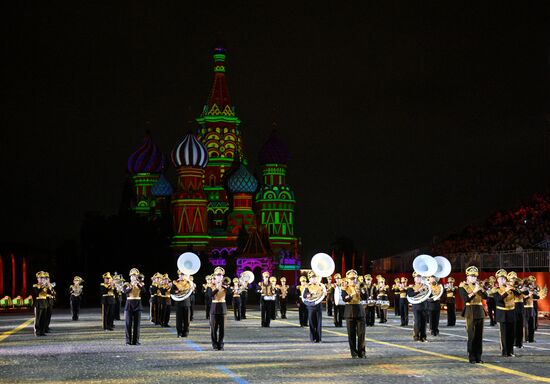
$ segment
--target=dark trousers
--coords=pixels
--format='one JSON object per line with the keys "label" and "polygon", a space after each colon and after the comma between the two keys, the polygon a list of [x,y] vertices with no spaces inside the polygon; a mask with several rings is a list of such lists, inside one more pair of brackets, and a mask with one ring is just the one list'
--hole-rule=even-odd
{"label": "dark trousers", "polygon": [[194,312],[195,298],[195,294],[192,294],[190,299],[189,314],[189,321],[193,321],[194,317]]}
{"label": "dark trousers", "polygon": [[246,319],[246,312],[247,296],[248,296],[246,291],[243,291],[241,294],[241,319]]}
{"label": "dark trousers", "polygon": [[533,303],[534,317],[534,323],[535,321],[534,329],[537,330],[538,328],[538,301],[536,300],[535,299]]}
{"label": "dark trousers", "polygon": [[387,321],[387,309],[385,309],[379,308],[380,318],[379,323],[386,323]]}
{"label": "dark trousers", "polygon": [[514,348],[515,326],[515,322],[500,322],[499,324],[500,328],[501,350],[503,356],[512,356]]}
{"label": "dark trousers", "polygon": [[431,334],[436,337],[439,333],[440,308],[439,305],[437,307],[432,309],[429,311],[430,321],[430,328]]}
{"label": "dark trousers", "polygon": [[269,305],[268,308],[270,314],[271,320],[275,320],[276,318],[276,310],[279,305],[279,296],[276,296],[276,299],[272,301],[272,309]]}
{"label": "dark trousers", "polygon": [[425,340],[426,338],[426,311],[423,309],[419,310],[414,310],[414,319],[413,336],[415,340]]}
{"label": "dark trousers", "polygon": [[299,314],[300,326],[308,326],[308,313],[306,305],[302,303],[300,303],[299,306]]}
{"label": "dark trousers", "polygon": [[394,296],[394,312],[395,316],[400,316],[400,299],[399,295],[395,295],[397,296]]}
{"label": "dark trousers", "polygon": [[126,307],[125,314],[126,344],[136,345],[139,341],[140,335],[140,330],[141,314],[142,310],[141,308],[141,304],[132,304],[131,301],[135,300],[130,300]]}
{"label": "dark trousers", "polygon": [[343,317],[345,309],[345,305],[335,305],[334,310],[334,323],[335,327],[342,327],[343,325]]}
{"label": "dark trousers", "polygon": [[166,302],[165,300],[161,300],[159,307],[159,317],[158,321],[161,326],[168,326],[168,324],[170,319],[171,309],[171,305]]}
{"label": "dark trousers", "polygon": [[268,327],[270,326],[270,322],[272,318],[272,312],[274,312],[275,308],[275,304],[274,300],[264,300],[264,298],[261,298],[261,317],[262,327]]}
{"label": "dark trousers", "polygon": [[158,316],[158,300],[156,297],[152,297],[150,300],[150,321],[155,324],[158,324],[158,320],[157,322]]}
{"label": "dark trousers", "polygon": [[211,335],[212,345],[214,349],[222,349],[224,345],[224,325],[225,315],[221,314],[210,314],[210,319]]}
{"label": "dark trousers", "polygon": [[45,306],[41,307],[40,308],[36,306],[34,309],[35,318],[34,325],[34,331],[37,336],[45,335],[46,325],[46,308]]}
{"label": "dark trousers", "polygon": [[48,305],[46,309],[45,329],[45,331],[47,334],[50,330],[50,325],[52,313],[53,305],[53,301],[49,299],[48,300]]}
{"label": "dark trousers", "polygon": [[366,326],[364,318],[346,318],[346,323],[348,335],[348,341],[352,357],[358,356],[363,357],[365,354],[365,328]]}
{"label": "dark trousers", "polygon": [[315,342],[320,342],[322,337],[322,308],[321,304],[316,304],[318,305],[307,306],[310,332],[310,341]]}
{"label": "dark trousers", "polygon": [[331,298],[326,300],[327,310],[327,316],[333,316],[333,310],[334,304]]}
{"label": "dark trousers", "polygon": [[484,320],[483,318],[475,319],[471,319],[466,316],[466,329],[468,338],[467,345],[467,350],[470,362],[480,361],[482,353],[482,346],[483,334]]}
{"label": "dark trousers", "polygon": [[533,308],[525,308],[524,327],[524,333],[525,341],[529,342],[530,343],[534,342],[535,322],[534,313]]}
{"label": "dark trousers", "polygon": [[409,316],[408,311],[409,313],[408,304],[408,300],[405,298],[400,298],[399,300],[400,304],[400,308],[401,326],[407,326],[409,323]]}
{"label": "dark trousers", "polygon": [[375,320],[375,306],[366,306],[365,310],[366,314],[366,326],[374,326]]}
{"label": "dark trousers", "polygon": [[186,337],[189,332],[190,314],[190,306],[183,305],[183,302],[177,302],[175,306],[176,312],[176,328],[178,336]]}
{"label": "dark trousers", "polygon": [[376,318],[380,318],[380,308],[379,306],[375,306],[375,308]]}
{"label": "dark trousers", "polygon": [[496,306],[494,298],[490,297],[489,297],[486,302],[487,304],[488,314],[490,321],[490,325],[492,326],[496,325]]}
{"label": "dark trousers", "polygon": [[114,327],[114,302],[112,303],[108,303],[108,302],[102,304],[102,315],[103,329],[106,330],[112,330]]}
{"label": "dark trousers", "polygon": [[516,307],[514,311],[515,315],[515,330],[514,343],[516,347],[520,348],[523,346],[524,324],[524,307],[523,303],[516,303]]}
{"label": "dark trousers", "polygon": [[241,319],[241,298],[239,297],[233,297],[233,307],[235,320],[240,321]]}
{"label": "dark trousers", "polygon": [[280,301],[280,309],[281,317],[282,319],[286,319],[287,305],[288,299],[286,298],[281,298]]}
{"label": "dark trousers", "polygon": [[75,321],[79,319],[80,304],[81,300],[80,296],[75,296],[71,295],[70,300],[70,304],[72,315],[72,320]]}
{"label": "dark trousers", "polygon": [[210,317],[211,303],[212,302],[208,300],[205,302],[206,318],[207,319],[211,318]]}
{"label": "dark trousers", "polygon": [[447,305],[447,326],[455,326],[456,324],[456,312],[455,303],[454,301],[452,302],[448,302]]}

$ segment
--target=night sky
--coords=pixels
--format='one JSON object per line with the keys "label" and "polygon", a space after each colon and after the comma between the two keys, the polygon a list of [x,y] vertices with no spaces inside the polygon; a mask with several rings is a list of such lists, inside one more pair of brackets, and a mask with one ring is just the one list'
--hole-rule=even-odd
{"label": "night sky", "polygon": [[118,213],[128,156],[141,144],[146,128],[163,151],[168,154],[203,108],[213,79],[211,49],[220,37],[228,48],[227,71],[230,93],[240,119],[246,153],[252,170],[257,172],[257,154],[276,122],[279,136],[287,142],[292,153],[287,178],[297,197],[296,232],[303,237],[305,253],[327,249],[338,236],[352,238],[357,249],[378,257],[415,247],[503,208],[513,207],[537,191],[547,191],[550,179],[550,102],[550,26],[547,9],[529,4],[522,8],[490,8],[470,1],[467,5],[456,2],[334,2],[330,7],[318,2],[272,2],[255,5],[250,2],[148,2],[148,7],[131,1],[132,8],[120,8],[118,2],[106,2],[102,5],[16,1],[1,3],[2,59],[0,158],[2,207],[0,240],[49,245],[78,236],[83,215],[90,210],[109,215]]}

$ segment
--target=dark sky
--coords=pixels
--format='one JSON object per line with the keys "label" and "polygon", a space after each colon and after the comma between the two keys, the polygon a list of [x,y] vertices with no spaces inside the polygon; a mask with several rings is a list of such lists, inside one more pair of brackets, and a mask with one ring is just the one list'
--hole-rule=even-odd
{"label": "dark sky", "polygon": [[132,8],[120,8],[118,2],[103,3],[2,2],[0,13],[2,32],[1,134],[0,151],[2,222],[0,241],[30,241],[47,245],[78,234],[81,220],[86,210],[112,214],[118,211],[127,158],[141,143],[147,120],[154,139],[167,154],[187,130],[189,119],[199,116],[213,78],[210,50],[219,36],[228,46],[227,70],[230,92],[240,118],[248,159],[255,170],[258,150],[277,120],[279,135],[288,143],[293,155],[287,178],[297,197],[296,230],[303,238],[306,251],[325,250],[336,237],[348,236],[358,248],[378,257],[419,245],[501,208],[511,207],[535,192],[546,190],[550,178],[549,133],[549,23],[547,9],[530,2],[523,8],[490,8],[471,2],[343,2],[324,7],[321,2],[208,2],[148,2],[148,7],[132,1]]}

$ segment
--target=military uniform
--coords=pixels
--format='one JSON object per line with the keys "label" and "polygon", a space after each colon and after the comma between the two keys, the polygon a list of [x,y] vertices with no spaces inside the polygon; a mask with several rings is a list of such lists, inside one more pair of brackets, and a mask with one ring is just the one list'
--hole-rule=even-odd
{"label": "military uniform", "polygon": [[[310,333],[310,341],[316,343],[321,342],[322,338],[322,307],[321,300],[318,304],[310,303],[306,305],[308,313],[308,318]],[[323,293],[323,287],[322,283],[318,282],[311,282],[311,280],[318,277],[311,271],[308,276],[310,280],[309,284],[304,288],[303,296],[306,300],[310,295],[313,297],[320,297]]]}
{"label": "military uniform", "polygon": [[45,276],[45,272],[41,271],[36,274],[37,280],[37,284],[33,284],[32,291],[34,310],[34,332],[36,336],[45,336],[46,330],[46,313],[48,305],[48,301],[47,298],[48,294],[51,294],[51,290],[50,286],[46,283]]}
{"label": "military uniform", "polygon": [[450,277],[447,279],[448,283],[445,290],[446,301],[447,311],[447,326],[451,327],[456,325],[456,300],[455,296],[457,287],[453,286],[454,278]]}
{"label": "military uniform", "polygon": [[101,300],[102,310],[102,321],[104,330],[114,330],[114,316],[115,296],[114,292],[115,288],[112,279],[112,277],[109,272],[102,275],[103,279],[108,281],[100,284],[100,292],[102,296]]}
{"label": "military uniform", "polygon": [[235,277],[232,282],[233,282],[232,292],[234,317],[236,321],[240,321],[241,319],[241,288],[240,284],[239,279]]}
{"label": "military uniform", "polygon": [[265,272],[261,275],[263,276],[263,281],[258,284],[258,290],[260,294],[261,323],[261,327],[270,327],[270,322],[273,316],[272,314],[275,310],[275,305],[276,293],[271,287],[269,280],[269,272]]}
{"label": "military uniform", "polygon": [[[379,323],[387,323],[387,306],[389,305],[389,298],[387,292],[390,286],[385,285],[385,281],[381,276],[378,280],[377,291],[377,308],[379,309],[380,317]],[[388,304],[383,304],[387,302]]]}
{"label": "military uniform", "polygon": [[535,314],[534,303],[539,297],[535,289],[535,282],[536,280],[534,276],[530,276],[527,280],[527,284],[529,288],[527,296],[526,295],[524,304],[525,316],[525,329],[524,334],[526,342],[532,343],[534,342],[535,324]]}
{"label": "military uniform", "polygon": [[48,294],[47,295],[47,299],[48,305],[46,309],[46,319],[45,332],[48,333],[50,332],[50,326],[53,308],[55,302],[56,294],[54,287],[55,285],[50,282],[50,277],[48,272],[45,272],[45,274],[46,284],[50,286],[50,290]]}
{"label": "military uniform", "polygon": [[[426,314],[427,305],[426,301],[416,304],[412,304],[412,308],[414,316],[413,339],[417,341],[425,342],[427,337],[426,334],[426,327],[427,323]],[[406,293],[408,297],[413,297],[418,293],[416,292],[422,288],[422,284],[415,283],[415,285],[408,287]],[[417,276],[417,272],[413,272],[413,277]]]}
{"label": "military uniform", "polygon": [[500,329],[501,347],[502,356],[514,356],[515,318],[515,291],[508,279],[506,271],[501,269],[496,274],[497,280],[499,283],[499,287],[493,290],[493,296],[495,300],[496,310],[496,320],[499,324]]}
{"label": "military uniform", "polygon": [[[459,293],[464,303],[464,307],[462,315],[466,320],[466,329],[468,338],[467,349],[470,363],[481,363],[483,332],[485,313],[482,300],[487,298],[487,294],[476,284],[465,282],[461,282],[459,286]],[[466,269],[467,276],[478,276],[479,271],[476,266],[471,266]]]}
{"label": "military uniform", "polygon": [[307,327],[308,325],[308,314],[306,305],[303,302],[302,296],[303,294],[303,290],[305,289],[306,285],[307,279],[304,275],[300,277],[300,282],[301,284],[296,287],[297,293],[298,293],[297,302],[299,313],[299,318],[300,326],[303,327]]}
{"label": "military uniform", "polygon": [[357,276],[357,272],[354,270],[350,270],[345,274],[348,281],[347,286],[342,291],[342,300],[346,303],[345,305],[344,316],[346,320],[348,335],[348,341],[352,358],[366,358],[365,341],[365,316],[366,316],[364,307],[361,303],[361,295],[359,287],[356,280]]}
{"label": "military uniform", "polygon": [[210,285],[211,287],[212,276],[210,276],[212,275],[206,276],[206,284],[203,284],[203,292],[205,300],[206,319],[209,319],[210,315],[211,301],[211,296],[209,291]]}
{"label": "military uniform", "polygon": [[153,324],[157,325],[161,325],[160,306],[161,295],[160,290],[160,285],[159,281],[162,275],[158,271],[151,277],[152,283],[149,289],[150,295],[150,320]]}
{"label": "military uniform", "polygon": [[281,284],[278,286],[280,301],[280,310],[282,320],[287,318],[286,313],[287,312],[288,294],[289,287],[286,283],[286,279],[285,277],[281,277],[280,282],[281,280]]}
{"label": "military uniform", "polygon": [[132,282],[123,284],[122,292],[126,295],[125,314],[125,326],[126,344],[131,345],[140,345],[139,338],[140,340],[140,327],[142,308],[141,297],[145,292],[145,288],[143,283],[140,279],[140,273],[137,268],[133,268],[129,273],[131,281]]}
{"label": "military uniform", "polygon": [[83,281],[81,277],[75,276],[73,280],[73,285],[70,285],[69,292],[70,290],[70,306],[72,314],[72,320],[75,321],[79,319],[79,314],[82,295],[83,290],[83,286],[81,284]]}
{"label": "military uniform", "polygon": [[341,279],[341,275],[339,273],[334,276],[336,283],[332,286],[334,301],[334,323],[335,327],[343,327],[343,321],[346,303],[343,299],[343,291]]}
{"label": "military uniform", "polygon": [[394,314],[396,317],[401,315],[400,314],[400,287],[399,289],[400,278],[396,278],[394,279],[394,283],[392,286],[393,298],[394,310]]}
{"label": "military uniform", "polygon": [[487,291],[487,298],[486,302],[487,306],[487,310],[490,322],[490,326],[495,326],[496,324],[496,308],[495,301],[493,295],[493,290],[495,282],[496,281],[494,276],[490,276],[488,280],[489,288]]}
{"label": "military uniform", "polygon": [[515,347],[519,348],[523,348],[524,325],[525,321],[524,320],[525,312],[524,303],[524,299],[528,294],[528,290],[521,286],[522,280],[518,278],[516,272],[511,271],[509,274],[508,278],[517,288],[515,293],[514,304],[515,325],[514,332],[514,343]]}
{"label": "military uniform", "polygon": [[409,322],[409,306],[408,308],[409,303],[407,299],[407,291],[408,287],[407,285],[408,279],[402,276],[401,280],[401,284],[399,288],[399,306],[400,304],[399,310],[401,321],[401,326],[408,326]]}
{"label": "military uniform", "polygon": [[[231,294],[231,288],[220,283],[220,285],[214,283],[209,291],[212,301],[210,316],[210,322],[212,346],[214,350],[224,350],[224,321],[227,311],[226,300],[226,296]],[[225,275],[225,270],[220,267],[216,267],[214,271],[214,275],[219,277]]]}
{"label": "military uniform", "polygon": [[431,285],[432,290],[432,294],[427,301],[427,307],[429,315],[429,320],[431,335],[434,336],[438,336],[439,332],[439,325],[441,308],[440,299],[444,293],[444,289],[442,285],[437,283]]}
{"label": "military uniform", "polygon": [[161,284],[159,287],[159,301],[160,323],[161,327],[169,327],[169,323],[171,311],[171,293],[170,295],[171,288],[171,284],[169,280],[168,274],[164,274],[162,277],[163,279]]}
{"label": "military uniform", "polygon": [[176,322],[177,337],[187,337],[189,332],[191,300],[191,295],[189,291],[194,289],[194,283],[189,280],[181,270],[178,270],[177,273],[179,277],[178,280],[173,281],[171,289],[171,295],[180,295],[184,296],[189,293],[189,296],[182,300],[175,300]]}
{"label": "military uniform", "polygon": [[244,282],[240,282],[241,286],[240,285],[241,293],[241,319],[246,319],[246,315],[248,292],[248,283]]}

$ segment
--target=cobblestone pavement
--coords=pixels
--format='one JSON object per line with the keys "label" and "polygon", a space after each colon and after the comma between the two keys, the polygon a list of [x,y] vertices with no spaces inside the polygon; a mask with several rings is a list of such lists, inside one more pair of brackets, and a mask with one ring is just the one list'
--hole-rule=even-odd
{"label": "cobblestone pavement", "polygon": [[536,335],[536,342],[516,351],[517,358],[504,358],[500,356],[498,327],[485,326],[483,364],[472,365],[467,362],[464,321],[458,320],[457,327],[446,327],[446,319],[442,316],[439,337],[429,337],[427,344],[412,341],[412,327],[399,327],[399,321],[390,313],[388,323],[367,328],[367,359],[351,359],[348,347],[346,328],[335,328],[331,318],[323,317],[323,342],[315,345],[309,342],[308,329],[298,327],[297,311],[290,311],[286,320],[272,321],[271,328],[260,328],[259,311],[252,308],[246,320],[238,322],[228,315],[226,323],[225,351],[211,351],[208,323],[202,310],[197,310],[188,338],[177,338],[173,327],[163,328],[150,324],[145,311],[142,321],[141,346],[129,346],[125,344],[124,321],[117,321],[115,331],[102,331],[100,309],[84,309],[79,321],[71,321],[68,310],[54,310],[51,333],[44,337],[34,337],[32,330],[31,314],[24,314],[0,316],[0,383],[25,383],[29,382],[52,383],[158,383],[165,382],[200,383],[315,383],[325,382],[356,383],[360,380],[375,383],[481,383],[491,382],[508,383],[550,382],[550,324],[542,323]]}

